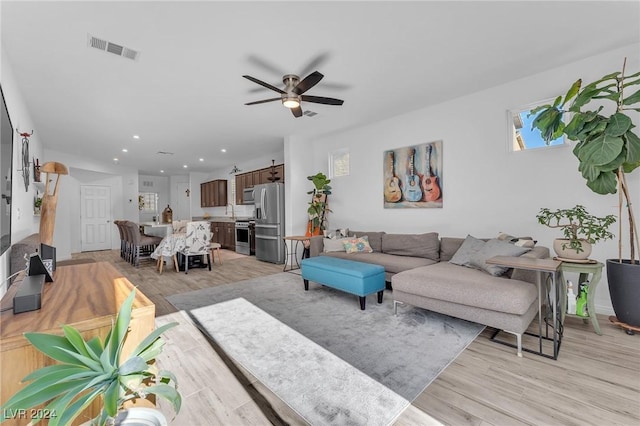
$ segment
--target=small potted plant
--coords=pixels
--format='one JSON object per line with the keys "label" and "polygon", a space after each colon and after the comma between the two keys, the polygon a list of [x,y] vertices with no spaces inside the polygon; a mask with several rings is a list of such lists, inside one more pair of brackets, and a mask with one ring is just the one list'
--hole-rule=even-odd
{"label": "small potted plant", "polygon": [[553,228],[560,228],[565,238],[557,238],[554,242],[553,247],[558,257],[564,260],[583,260],[588,259],[592,249],[591,245],[601,240],[613,239],[614,235],[608,231],[609,226],[616,221],[615,215],[608,215],[604,217],[597,217],[588,213],[584,206],[580,205],[576,205],[575,207],[567,209],[558,209],[553,211],[547,208],[542,208],[536,216],[540,224]]}
{"label": "small potted plant", "polygon": [[[122,359],[122,349],[128,331],[135,294],[134,289],[123,303],[112,328],[103,341],[97,336],[85,342],[77,328],[62,325],[63,335],[56,335],[40,333],[25,333],[26,339],[41,352],[59,363],[36,370],[22,380],[28,384],[14,395],[1,407],[0,423],[10,418],[12,413],[29,412],[30,408],[46,404],[42,410],[36,410],[48,416],[48,425],[53,426],[70,424],[95,400],[100,397],[103,405],[99,416],[87,423],[93,425],[145,424],[152,425],[167,425],[166,420],[160,411],[147,408],[124,408],[127,401],[153,394],[170,401],[176,413],[180,411],[181,397],[177,390],[177,381],[172,373],[157,369],[154,360],[161,353],[164,342],[160,337],[163,332],[178,324],[172,323],[159,327],[147,336],[133,351],[127,359]],[[33,418],[32,424],[42,420]]]}
{"label": "small potted plant", "polygon": [[34,213],[36,214],[40,214],[41,212],[42,201],[42,197],[36,196],[34,199]]}
{"label": "small potted plant", "polygon": [[307,235],[321,235],[325,228],[326,214],[332,210],[328,209],[327,199],[327,195],[331,194],[331,186],[329,186],[330,180],[322,173],[320,172],[315,175],[306,178],[314,183],[314,189],[306,193],[312,195],[312,200],[309,204],[307,212],[309,216],[309,220],[307,228]]}

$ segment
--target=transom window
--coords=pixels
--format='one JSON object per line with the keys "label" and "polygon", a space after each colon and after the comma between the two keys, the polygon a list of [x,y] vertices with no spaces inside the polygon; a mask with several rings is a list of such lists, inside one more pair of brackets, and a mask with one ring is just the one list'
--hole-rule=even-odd
{"label": "transom window", "polygon": [[344,176],[348,176],[350,173],[350,155],[348,149],[344,148],[344,149],[335,150],[329,153],[329,177],[332,178]]}
{"label": "transom window", "polygon": [[538,106],[553,103],[553,99],[550,99],[527,105],[510,110],[507,113],[509,146],[511,151],[520,151],[566,145],[566,142],[563,136],[553,140],[548,145],[544,140],[539,130],[534,128],[532,130],[532,124],[537,115],[531,115],[530,111]]}

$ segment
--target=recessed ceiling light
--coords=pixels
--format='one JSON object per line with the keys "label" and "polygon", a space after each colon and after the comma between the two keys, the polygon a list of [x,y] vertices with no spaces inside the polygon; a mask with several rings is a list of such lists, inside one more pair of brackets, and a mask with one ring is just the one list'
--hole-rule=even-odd
{"label": "recessed ceiling light", "polygon": [[115,162],[119,161],[118,158],[114,158],[113,161]]}
{"label": "recessed ceiling light", "polygon": [[128,151],[128,149],[124,148],[123,147],[122,152],[127,153]]}
{"label": "recessed ceiling light", "polygon": [[185,164],[184,166],[183,164],[183,168],[187,168],[189,167]]}
{"label": "recessed ceiling light", "polygon": [[140,138],[140,136],[138,135],[133,135],[133,139],[139,140]]}
{"label": "recessed ceiling light", "polygon": [[221,148],[221,152],[226,153],[227,151],[227,150],[223,148],[222,150]]}
{"label": "recessed ceiling light", "polygon": [[164,170],[160,170],[160,173],[164,173]]}
{"label": "recessed ceiling light", "polygon": [[202,162],[205,160],[202,158],[200,158],[199,161]]}

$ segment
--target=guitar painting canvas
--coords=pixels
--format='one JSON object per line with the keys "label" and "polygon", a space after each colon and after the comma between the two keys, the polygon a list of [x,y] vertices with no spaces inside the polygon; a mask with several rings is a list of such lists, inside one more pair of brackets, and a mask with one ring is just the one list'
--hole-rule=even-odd
{"label": "guitar painting canvas", "polygon": [[442,208],[443,203],[442,168],[442,140],[418,145],[384,151],[383,173],[384,177],[383,196],[385,208]]}

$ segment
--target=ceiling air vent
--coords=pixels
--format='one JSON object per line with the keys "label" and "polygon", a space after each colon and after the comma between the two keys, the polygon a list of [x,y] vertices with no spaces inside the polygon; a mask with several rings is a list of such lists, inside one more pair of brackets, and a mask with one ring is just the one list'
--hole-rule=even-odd
{"label": "ceiling air vent", "polygon": [[88,46],[123,57],[133,60],[136,60],[139,56],[139,52],[117,44],[104,40],[100,39],[89,34],[88,37]]}
{"label": "ceiling air vent", "polygon": [[168,155],[174,155],[174,153],[172,152],[162,151],[158,151],[157,154]]}

